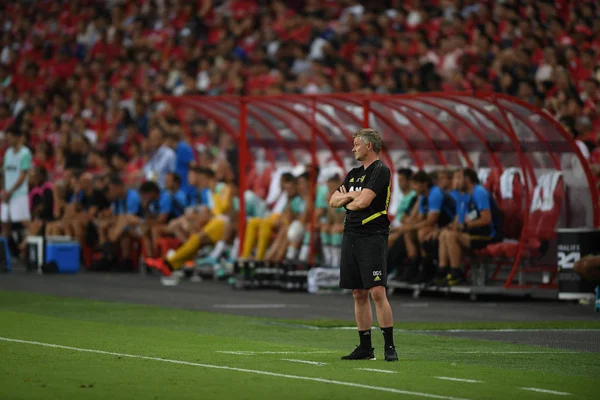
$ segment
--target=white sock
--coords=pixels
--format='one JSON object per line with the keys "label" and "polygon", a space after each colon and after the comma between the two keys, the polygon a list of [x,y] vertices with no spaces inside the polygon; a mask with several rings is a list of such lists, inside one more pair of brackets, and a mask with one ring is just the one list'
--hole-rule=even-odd
{"label": "white sock", "polygon": [[323,249],[324,263],[325,265],[330,266],[332,263],[332,246],[328,245],[324,246],[323,245]]}
{"label": "white sock", "polygon": [[305,244],[301,247],[300,251],[299,258],[300,261],[304,262],[308,261],[310,253],[310,246]]}
{"label": "white sock", "polygon": [[332,246],[331,253],[331,262],[330,266],[337,268],[341,267],[340,266],[341,258],[341,247],[339,246]]}
{"label": "white sock", "polygon": [[294,246],[288,246],[287,252],[286,255],[286,259],[291,260],[295,260],[298,252],[296,247]]}
{"label": "white sock", "polygon": [[226,247],[226,243],[225,242],[221,240],[216,243],[213,250],[212,251],[209,256],[212,258],[217,259],[221,256]]}
{"label": "white sock", "polygon": [[238,258],[240,247],[240,243],[239,238],[236,237],[234,240],[232,248],[229,259],[232,260],[234,260]]}

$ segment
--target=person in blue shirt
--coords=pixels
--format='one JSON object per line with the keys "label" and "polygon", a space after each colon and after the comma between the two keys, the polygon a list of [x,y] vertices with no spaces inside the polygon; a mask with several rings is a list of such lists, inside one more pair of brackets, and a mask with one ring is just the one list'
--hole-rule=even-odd
{"label": "person in blue shirt", "polygon": [[156,248],[157,241],[162,237],[169,236],[173,233],[170,228],[172,223],[180,219],[186,219],[186,209],[190,206],[187,194],[181,189],[179,176],[175,173],[171,173],[165,176],[165,184],[166,190],[161,193],[164,202],[168,194],[171,198],[171,210],[168,223],[159,223],[154,225],[151,230],[152,232],[152,242],[153,248]]}
{"label": "person in blue shirt", "polygon": [[[456,207],[454,199],[449,195],[433,184],[431,176],[424,171],[418,171],[413,178],[414,186],[418,196],[418,213],[411,222],[399,228],[399,232],[404,234],[407,255],[409,259],[403,274],[399,279],[405,281],[409,281],[413,283],[420,283],[432,279],[435,271],[431,257],[431,253],[434,247],[437,256],[437,241],[430,241],[429,237],[436,236],[439,230],[452,222],[456,213]],[[423,260],[423,266],[419,267]]]}
{"label": "person in blue shirt", "polygon": [[106,243],[111,243],[121,248],[121,255],[124,259],[128,259],[128,252],[131,247],[126,244],[127,235],[135,235],[133,229],[140,226],[142,222],[141,215],[141,199],[139,193],[134,189],[125,187],[123,180],[119,176],[114,176],[109,179],[107,190],[107,198],[110,203],[109,210],[111,215],[98,221],[99,245],[103,245]]}
{"label": "person in blue shirt", "polygon": [[468,194],[463,222],[458,222],[450,229],[446,230],[440,235],[439,266],[441,273],[446,273],[447,285],[453,286],[464,282],[464,274],[460,267],[463,255],[465,251],[485,248],[489,244],[497,240],[497,234],[493,216],[494,200],[490,194],[480,183],[477,173],[473,169],[467,168],[463,170],[463,179],[461,191]]}
{"label": "person in blue shirt", "polygon": [[452,189],[449,193],[451,197],[455,200],[456,206],[456,213],[455,222],[460,224],[464,223],[464,220],[466,212],[466,208],[469,197],[467,193],[462,192],[463,186],[463,169],[458,170],[454,171],[452,179]]}
{"label": "person in blue shirt", "polygon": [[142,230],[142,242],[148,256],[152,257],[155,251],[154,242],[154,234],[157,230],[157,228],[166,224],[171,220],[182,215],[184,211],[184,207],[178,207],[177,203],[171,193],[165,190],[161,191],[159,187],[155,182],[147,181],[141,185],[139,191],[142,202],[141,218],[143,219]]}

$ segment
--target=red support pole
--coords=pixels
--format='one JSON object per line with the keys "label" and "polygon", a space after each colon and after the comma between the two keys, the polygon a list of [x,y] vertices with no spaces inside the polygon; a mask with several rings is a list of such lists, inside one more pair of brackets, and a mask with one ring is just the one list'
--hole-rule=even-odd
{"label": "red support pole", "polygon": [[369,128],[369,121],[370,107],[370,103],[368,99],[365,99],[363,102],[363,123],[362,121],[363,128]]}
{"label": "red support pole", "polygon": [[246,220],[245,206],[246,172],[248,159],[247,152],[247,105],[246,100],[243,96],[241,99],[240,111],[239,132],[238,163],[239,161],[238,170],[238,190],[239,204],[238,227],[239,247],[243,246],[244,241]]}
{"label": "red support pole", "polygon": [[312,96],[311,125],[311,138],[310,143],[311,161],[312,165],[309,176],[310,181],[309,190],[309,204],[306,205],[309,211],[309,263],[312,264],[314,258],[313,237],[315,226],[315,200],[316,186],[318,177],[316,176],[315,169],[318,164],[318,160],[316,155],[317,147],[316,149],[317,133],[317,124],[316,120],[317,108],[316,98]]}

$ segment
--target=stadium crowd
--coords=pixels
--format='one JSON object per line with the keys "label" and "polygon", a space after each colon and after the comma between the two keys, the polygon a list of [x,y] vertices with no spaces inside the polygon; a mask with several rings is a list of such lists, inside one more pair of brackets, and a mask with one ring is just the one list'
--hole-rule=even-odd
{"label": "stadium crowd", "polygon": [[[491,90],[514,95],[549,112],[572,133],[586,158],[600,166],[600,8],[596,1],[544,0],[475,1],[471,0],[387,1],[261,1],[247,0],[39,1],[0,3],[0,128],[3,134],[0,148],[3,154],[12,142],[31,149],[28,164],[26,151],[21,148],[23,168],[30,164],[30,232],[74,236],[83,244],[110,246],[132,235],[142,239],[148,256],[154,256],[160,238],[167,233],[190,245],[173,261],[179,264],[202,245],[214,245],[210,258],[215,260],[235,238],[236,158],[235,145],[214,122],[194,115],[185,132],[176,109],[154,98],[163,95],[263,95],[287,93],[413,93],[431,91]],[[270,261],[306,256],[306,234],[293,220],[306,225],[310,202],[303,198],[310,175],[305,170],[281,175],[282,201],[268,204],[250,193],[247,243],[240,244],[240,254]],[[324,263],[334,264],[339,260],[340,216],[326,208],[326,196],[336,184],[334,175],[317,193],[317,209],[325,224],[322,231]],[[297,229],[279,229],[284,221]],[[408,243],[409,259],[415,249]],[[13,174],[12,184],[20,178]]]}

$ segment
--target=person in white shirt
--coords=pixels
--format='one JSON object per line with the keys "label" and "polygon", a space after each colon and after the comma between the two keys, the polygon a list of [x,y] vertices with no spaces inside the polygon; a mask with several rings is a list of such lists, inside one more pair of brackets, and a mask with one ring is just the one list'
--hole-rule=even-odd
{"label": "person in white shirt", "polygon": [[167,174],[176,172],[176,154],[174,150],[168,146],[167,146],[164,133],[159,129],[152,129],[149,134],[148,143],[151,149],[151,157],[143,168],[143,172],[147,180],[156,182],[159,186],[161,190],[165,190],[165,178]]}
{"label": "person in white shirt", "polygon": [[3,166],[4,184],[2,195],[1,214],[2,230],[3,236],[8,237],[11,231],[11,223],[23,223],[26,227],[31,218],[29,206],[29,187],[28,182],[29,172],[32,166],[32,154],[29,148],[24,145],[24,138],[20,132],[12,130],[8,132],[7,136],[9,147],[4,156]]}

